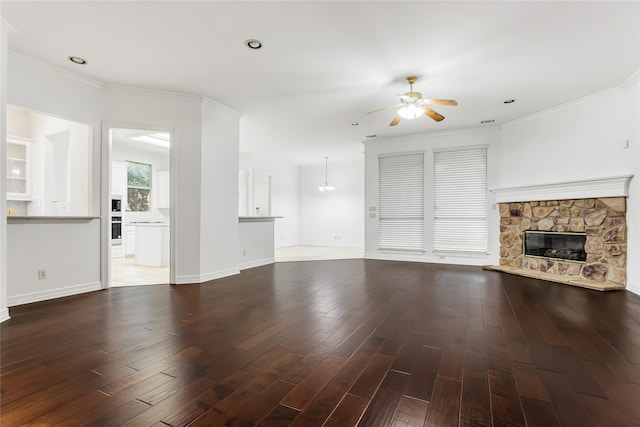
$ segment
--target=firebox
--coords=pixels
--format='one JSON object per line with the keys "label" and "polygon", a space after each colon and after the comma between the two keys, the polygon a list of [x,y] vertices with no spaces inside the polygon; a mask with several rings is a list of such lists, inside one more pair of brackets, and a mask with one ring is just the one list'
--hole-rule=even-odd
{"label": "firebox", "polygon": [[559,260],[577,262],[586,262],[587,256],[585,251],[586,233],[580,233],[535,231],[525,231],[524,247],[525,255],[528,256],[559,259]]}

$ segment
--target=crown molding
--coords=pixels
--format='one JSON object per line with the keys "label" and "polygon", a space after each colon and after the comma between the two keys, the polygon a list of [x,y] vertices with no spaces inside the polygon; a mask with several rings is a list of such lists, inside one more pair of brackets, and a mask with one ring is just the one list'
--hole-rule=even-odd
{"label": "crown molding", "polygon": [[558,200],[590,198],[617,197],[628,197],[629,192],[628,189],[629,183],[633,175],[620,176],[555,183],[494,189],[490,191],[496,195],[496,202],[501,203],[535,201]]}
{"label": "crown molding", "polygon": [[212,107],[220,111],[228,114],[238,118],[242,117],[242,114],[238,111],[224,105],[205,96],[202,96],[202,103]]}
{"label": "crown molding", "polygon": [[51,70],[83,83],[89,85],[100,88],[104,88],[104,83],[98,81],[77,73],[68,70],[64,68],[21,53],[17,52],[13,50],[9,50],[9,55],[11,56],[24,58],[25,60],[32,61],[38,64]]}
{"label": "crown molding", "polygon": [[616,93],[629,89],[640,75],[640,69],[637,69],[620,84],[614,87],[564,103],[557,106],[528,115],[506,122],[499,126],[503,128],[509,127],[542,117],[549,115],[573,106],[582,104]]}
{"label": "crown molding", "polygon": [[155,89],[140,87],[109,83],[104,84],[105,89],[112,89],[133,92],[155,96],[174,98],[180,98],[186,100],[197,102],[202,102],[202,96],[185,93]]}
{"label": "crown molding", "polygon": [[433,132],[416,134],[394,137],[388,137],[364,140],[360,141],[365,145],[374,145],[378,143],[399,142],[410,142],[420,140],[456,135],[475,133],[494,131],[498,132],[499,125],[493,124],[488,126],[478,127],[456,130]]}

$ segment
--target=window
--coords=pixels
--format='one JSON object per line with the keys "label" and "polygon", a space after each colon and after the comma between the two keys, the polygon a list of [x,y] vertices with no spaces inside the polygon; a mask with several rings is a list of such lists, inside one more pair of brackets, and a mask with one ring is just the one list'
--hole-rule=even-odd
{"label": "window", "polygon": [[127,162],[127,211],[133,211],[146,212],[151,210],[150,206],[151,180],[152,168],[150,164],[139,163],[135,162]]}
{"label": "window", "polygon": [[424,251],[424,153],[379,157],[379,249]]}
{"label": "window", "polygon": [[487,252],[487,224],[486,195],[487,191],[486,168],[486,147],[447,151],[434,151],[434,251]]}

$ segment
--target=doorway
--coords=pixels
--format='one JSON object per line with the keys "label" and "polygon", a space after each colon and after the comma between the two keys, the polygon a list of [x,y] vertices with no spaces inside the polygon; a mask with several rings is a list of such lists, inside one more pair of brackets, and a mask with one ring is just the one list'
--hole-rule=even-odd
{"label": "doorway", "polygon": [[170,211],[170,153],[171,137],[169,133],[155,130],[111,128],[109,134],[110,142],[111,176],[110,189],[110,287],[126,286],[170,284],[170,277],[171,218]]}

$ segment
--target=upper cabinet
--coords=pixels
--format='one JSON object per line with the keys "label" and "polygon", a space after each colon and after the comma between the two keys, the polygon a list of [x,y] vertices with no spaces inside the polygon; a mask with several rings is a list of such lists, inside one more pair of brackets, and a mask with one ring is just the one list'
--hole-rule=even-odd
{"label": "upper cabinet", "polygon": [[113,195],[122,196],[125,200],[126,190],[126,165],[123,163],[113,162],[111,170],[111,194]]}
{"label": "upper cabinet", "polygon": [[30,160],[32,140],[27,138],[13,137],[7,137],[6,152],[6,182],[7,200],[18,200],[27,201],[31,200],[31,189]]}

